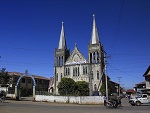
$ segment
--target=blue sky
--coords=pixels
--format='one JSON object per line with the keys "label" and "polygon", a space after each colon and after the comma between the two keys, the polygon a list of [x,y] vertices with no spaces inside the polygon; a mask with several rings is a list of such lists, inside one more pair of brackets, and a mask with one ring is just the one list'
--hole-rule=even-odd
{"label": "blue sky", "polygon": [[77,43],[77,47],[86,59],[88,56],[88,43],[90,42],[92,29],[92,23],[93,19],[92,15],[95,14],[96,22],[97,25],[101,43],[103,44],[108,56],[110,55],[112,57],[107,59],[107,72],[112,81],[119,82],[119,77],[123,77],[120,80],[121,85],[126,88],[132,88],[136,84],[140,82],[144,81],[144,77],[142,76],[150,64],[150,50],[150,6],[149,8],[150,0],[0,0],[0,37],[1,41],[0,46],[0,68],[4,67],[9,71],[13,71],[20,72],[24,73],[26,69],[32,74],[44,76],[48,78],[54,75],[53,67],[54,61],[54,49],[58,48],[59,38],[60,38],[61,22],[64,21],[65,37],[66,37],[67,45],[72,53],[75,43]]}

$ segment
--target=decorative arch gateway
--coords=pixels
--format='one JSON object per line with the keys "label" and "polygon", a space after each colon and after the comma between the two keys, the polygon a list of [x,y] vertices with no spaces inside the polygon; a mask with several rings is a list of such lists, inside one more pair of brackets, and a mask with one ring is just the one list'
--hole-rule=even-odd
{"label": "decorative arch gateway", "polygon": [[15,87],[15,97],[18,98],[19,96],[18,92],[18,88],[17,88],[20,81],[24,76],[28,76],[32,78],[33,82],[33,98],[35,98],[35,92],[36,82],[34,78],[31,74],[28,74],[28,70],[27,70],[24,72],[26,73],[19,77],[19,78]]}

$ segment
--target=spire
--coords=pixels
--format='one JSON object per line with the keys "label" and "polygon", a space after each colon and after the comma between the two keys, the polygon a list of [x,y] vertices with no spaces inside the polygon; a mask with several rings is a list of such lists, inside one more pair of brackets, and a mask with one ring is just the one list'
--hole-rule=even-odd
{"label": "spire", "polygon": [[62,22],[62,25],[60,37],[58,49],[66,49],[67,47],[66,48],[66,43],[64,31],[64,22]]}
{"label": "spire", "polygon": [[95,14],[93,14],[93,24],[92,33],[91,40],[91,44],[95,44],[99,43],[99,38],[97,29],[96,24],[95,18]]}

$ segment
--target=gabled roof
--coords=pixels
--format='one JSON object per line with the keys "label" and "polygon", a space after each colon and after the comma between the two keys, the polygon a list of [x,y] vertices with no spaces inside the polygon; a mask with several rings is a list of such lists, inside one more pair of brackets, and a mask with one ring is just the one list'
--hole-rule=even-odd
{"label": "gabled roof", "polygon": [[150,64],[149,66],[143,76],[150,76]]}
{"label": "gabled roof", "polygon": [[78,64],[88,63],[84,56],[83,56],[79,50],[78,49],[76,44],[72,53],[67,60],[65,64],[65,65]]}

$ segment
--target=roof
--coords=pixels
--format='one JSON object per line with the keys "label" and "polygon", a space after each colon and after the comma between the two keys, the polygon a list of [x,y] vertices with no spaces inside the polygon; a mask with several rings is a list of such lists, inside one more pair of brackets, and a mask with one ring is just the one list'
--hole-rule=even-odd
{"label": "roof", "polygon": [[141,85],[139,84],[143,85],[147,83],[144,81],[142,82],[141,82],[135,85]]}
{"label": "roof", "polygon": [[149,66],[143,76],[150,76],[150,64]]}
{"label": "roof", "polygon": [[62,22],[62,25],[60,37],[58,49],[66,49],[66,43],[65,36],[63,23],[65,22]]}
{"label": "roof", "polygon": [[[21,76],[25,73],[15,72],[8,72],[8,75],[13,76],[13,75],[20,76]],[[35,75],[31,75],[35,78],[39,79],[50,80],[48,78],[41,76]]]}
{"label": "roof", "polygon": [[128,93],[134,93],[136,91],[132,89],[129,89],[125,91]]}
{"label": "roof", "polygon": [[79,64],[83,64],[88,63],[86,59],[85,58],[78,49],[77,46],[77,45],[76,43],[74,49],[72,53],[68,58],[65,64],[66,65]]}
{"label": "roof", "polygon": [[95,15],[93,15],[93,26],[92,31],[91,44],[96,44],[100,42],[99,39],[98,31],[97,28],[96,24]]}
{"label": "roof", "polygon": [[115,85],[119,85],[119,84],[113,81],[110,81],[111,83]]}

